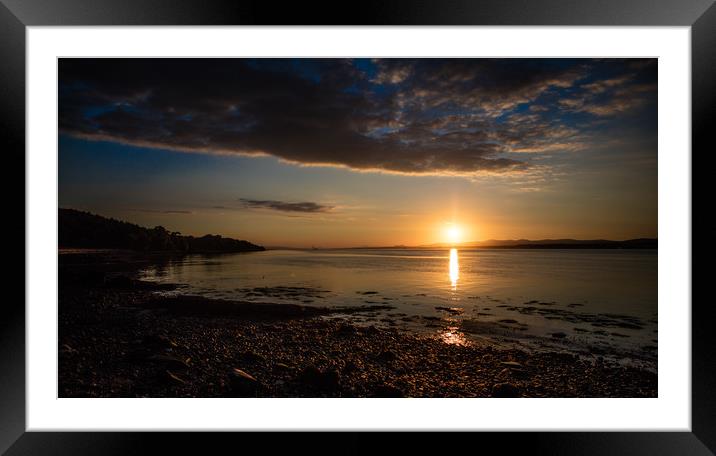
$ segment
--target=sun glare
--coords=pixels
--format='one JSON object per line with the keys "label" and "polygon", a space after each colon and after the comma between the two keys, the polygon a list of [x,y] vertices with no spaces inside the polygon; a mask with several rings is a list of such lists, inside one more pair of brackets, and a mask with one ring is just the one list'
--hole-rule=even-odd
{"label": "sun glare", "polygon": [[462,238],[462,231],[460,227],[456,225],[449,225],[446,230],[446,235],[448,242],[453,243],[459,243]]}

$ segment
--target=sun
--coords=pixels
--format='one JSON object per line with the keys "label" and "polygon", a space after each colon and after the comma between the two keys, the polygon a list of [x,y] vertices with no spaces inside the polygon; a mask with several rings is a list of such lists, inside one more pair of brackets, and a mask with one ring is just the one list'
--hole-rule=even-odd
{"label": "sun", "polygon": [[450,224],[446,229],[445,234],[448,241],[453,244],[458,243],[462,240],[462,231],[461,227],[455,224]]}

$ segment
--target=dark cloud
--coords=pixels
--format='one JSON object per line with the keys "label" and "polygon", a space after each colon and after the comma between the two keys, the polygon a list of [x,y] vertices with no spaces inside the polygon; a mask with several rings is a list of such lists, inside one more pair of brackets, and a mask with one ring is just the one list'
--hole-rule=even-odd
{"label": "dark cloud", "polygon": [[655,86],[655,67],[645,60],[487,59],[379,59],[374,61],[337,59],[61,59],[59,66],[59,127],[64,133],[80,137],[182,151],[221,154],[268,155],[296,164],[342,166],[354,169],[415,174],[471,174],[481,172],[506,172],[525,169],[529,163],[512,153],[575,150],[583,147],[589,137],[561,114],[575,113],[596,117],[628,113],[656,97],[654,92],[637,88]]}
{"label": "dark cloud", "polygon": [[261,200],[243,199],[243,198],[239,200],[244,208],[259,209],[265,209],[284,212],[317,213],[324,213],[332,210],[333,206],[324,205],[313,202],[289,202],[270,200]]}

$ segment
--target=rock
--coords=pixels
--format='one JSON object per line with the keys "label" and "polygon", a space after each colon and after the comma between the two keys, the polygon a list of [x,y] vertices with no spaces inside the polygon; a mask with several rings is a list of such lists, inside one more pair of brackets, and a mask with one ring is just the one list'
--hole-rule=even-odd
{"label": "rock", "polygon": [[520,397],[520,391],[518,387],[510,383],[499,383],[492,386],[492,397],[501,398],[511,398]]}
{"label": "rock", "polygon": [[340,386],[340,376],[338,372],[332,369],[322,371],[314,366],[308,366],[298,375],[297,380],[305,384],[318,389],[332,391],[337,390]]}
{"label": "rock", "polygon": [[530,377],[531,377],[530,372],[526,370],[522,369],[511,369],[511,373],[514,378],[521,379],[526,379]]}
{"label": "rock", "polygon": [[403,391],[399,388],[393,385],[383,384],[376,387],[373,391],[373,397],[382,398],[400,398],[405,397]]}
{"label": "rock", "polygon": [[284,363],[278,363],[274,364],[274,369],[282,371],[289,371],[293,370],[290,366]]}
{"label": "rock", "polygon": [[356,328],[352,325],[343,323],[345,324],[340,325],[336,332],[340,335],[343,336],[348,336],[355,335],[357,332]]}
{"label": "rock", "polygon": [[393,361],[397,359],[397,355],[393,352],[389,350],[383,350],[377,357],[379,360],[384,361]]}
{"label": "rock", "polygon": [[184,370],[189,368],[188,363],[184,360],[173,356],[163,355],[152,355],[145,359],[151,362],[161,363],[168,367],[167,368]]}
{"label": "rock", "polygon": [[242,370],[234,367],[229,373],[229,386],[232,392],[241,395],[255,395],[261,385],[253,376]]}
{"label": "rock", "polygon": [[240,354],[239,357],[241,360],[246,362],[253,363],[261,362],[265,360],[265,358],[261,355],[252,351],[248,351]]}
{"label": "rock", "polygon": [[163,372],[163,380],[168,381],[166,382],[179,385],[184,383],[185,385],[186,381],[182,379],[175,374],[168,370],[167,370]]}
{"label": "rock", "polygon": [[521,369],[523,367],[520,363],[513,361],[504,361],[506,362],[501,362],[501,365],[511,368]]}
{"label": "rock", "polygon": [[149,335],[143,338],[143,343],[146,344],[151,345],[163,348],[176,348],[178,345],[171,339],[165,335]]}
{"label": "rock", "polygon": [[64,355],[72,355],[77,353],[79,352],[67,344],[63,344],[60,349],[60,353]]}
{"label": "rock", "polygon": [[551,334],[552,337],[555,338],[561,339],[566,337],[567,336],[565,333],[561,332],[556,332]]}
{"label": "rock", "polygon": [[242,370],[237,368],[233,368],[231,372],[232,375],[240,378],[249,380],[254,382],[258,381],[255,378],[246,372]]}
{"label": "rock", "polygon": [[152,356],[154,352],[145,347],[141,347],[139,348],[127,351],[124,356],[127,361],[137,362],[148,361],[151,356]]}

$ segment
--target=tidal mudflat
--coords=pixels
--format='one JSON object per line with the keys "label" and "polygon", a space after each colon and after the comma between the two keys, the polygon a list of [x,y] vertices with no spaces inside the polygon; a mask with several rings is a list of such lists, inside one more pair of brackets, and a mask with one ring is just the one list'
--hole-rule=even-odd
{"label": "tidal mudflat", "polygon": [[[646,312],[616,313],[570,298],[568,290],[551,300],[504,298],[496,290],[479,296],[468,284],[471,272],[480,269],[463,259],[457,283],[453,286],[447,254],[435,255],[419,260],[436,270],[422,271],[424,278],[440,274],[437,264],[443,263],[444,289],[413,286],[395,289],[386,286],[391,275],[387,266],[382,281],[375,280],[374,272],[355,272],[363,260],[342,252],[342,266],[326,265],[328,253],[314,256],[326,278],[335,269],[353,263],[353,286],[341,288],[338,280],[309,280],[291,275],[289,258],[304,270],[306,259],[294,253],[200,256],[151,256],[121,252],[60,254],[59,393],[61,397],[611,397],[656,397],[657,391],[655,332],[652,347],[642,334],[654,330]],[[254,263],[244,274],[263,275],[263,283],[252,282],[240,274],[226,273],[248,259]],[[285,269],[278,279],[267,278],[271,269]],[[463,280],[465,294],[457,294]],[[434,299],[444,290],[444,300]],[[223,281],[225,286],[208,285]]]}
{"label": "tidal mudflat", "polygon": [[[657,350],[657,250],[622,250],[378,249],[347,249],[343,250],[285,250],[214,256],[190,255],[142,269],[140,275],[144,280],[182,284],[181,288],[165,295],[185,294],[242,302],[299,304],[309,307],[328,307],[337,311],[331,316],[344,317],[357,326],[375,326],[438,338],[452,344],[481,344],[537,350],[544,349],[589,357],[598,356],[655,370]],[[340,307],[365,307],[365,311],[341,316]]]}

